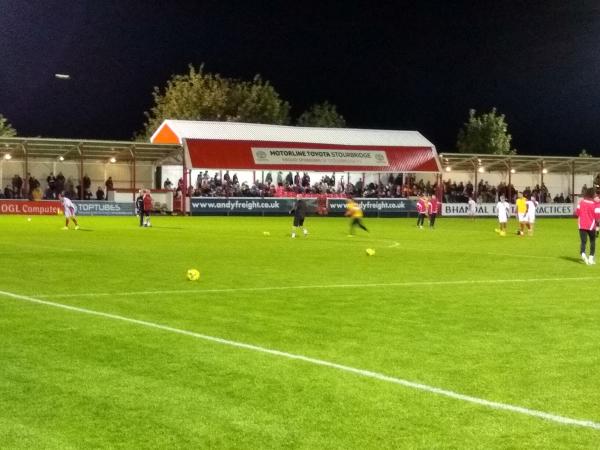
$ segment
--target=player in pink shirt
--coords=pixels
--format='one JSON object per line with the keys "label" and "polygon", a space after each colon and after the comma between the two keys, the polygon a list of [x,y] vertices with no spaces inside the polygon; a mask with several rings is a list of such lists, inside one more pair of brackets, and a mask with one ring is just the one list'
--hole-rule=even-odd
{"label": "player in pink shirt", "polygon": [[428,204],[429,224],[430,228],[434,228],[435,224],[435,222],[438,210],[438,203],[436,195],[432,195]]}
{"label": "player in pink shirt", "polygon": [[[586,190],[584,197],[579,203],[576,210],[576,215],[578,218],[578,225],[580,237],[580,244],[581,258],[586,264],[591,265],[595,264],[595,251],[596,229],[600,221],[600,203],[594,201],[594,190],[590,188]],[[590,245],[589,257],[586,256],[586,245],[589,237]]]}

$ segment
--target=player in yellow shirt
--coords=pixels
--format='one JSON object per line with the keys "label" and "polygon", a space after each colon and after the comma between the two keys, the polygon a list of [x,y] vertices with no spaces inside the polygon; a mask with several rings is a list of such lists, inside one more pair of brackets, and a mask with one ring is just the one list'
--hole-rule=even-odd
{"label": "player in yellow shirt", "polygon": [[362,229],[368,232],[368,230],[362,222],[363,212],[359,204],[355,202],[352,196],[348,196],[346,204],[346,211],[345,216],[350,217],[351,219],[350,228],[350,232],[349,236],[354,236],[354,227],[358,226]]}
{"label": "player in yellow shirt", "polygon": [[517,218],[519,222],[519,227],[518,234],[523,236],[528,222],[527,215],[527,199],[524,197],[522,192],[518,192],[516,203]]}

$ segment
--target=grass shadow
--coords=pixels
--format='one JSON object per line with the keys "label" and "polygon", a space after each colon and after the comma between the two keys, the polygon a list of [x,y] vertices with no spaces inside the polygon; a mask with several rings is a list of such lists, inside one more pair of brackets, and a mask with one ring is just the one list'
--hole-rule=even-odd
{"label": "grass shadow", "polygon": [[569,256],[560,256],[560,259],[580,264],[584,263],[583,262],[581,259],[581,258]]}

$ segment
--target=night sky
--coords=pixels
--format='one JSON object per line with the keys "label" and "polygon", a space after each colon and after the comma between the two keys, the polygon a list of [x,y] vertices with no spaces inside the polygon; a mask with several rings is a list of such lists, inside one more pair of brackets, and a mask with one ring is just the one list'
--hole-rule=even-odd
{"label": "night sky", "polygon": [[[23,136],[105,139],[128,139],[144,124],[143,112],[151,107],[153,85],[163,86],[171,74],[185,72],[189,63],[205,65],[205,69],[229,77],[250,79],[257,72],[272,83],[283,98],[291,102],[294,117],[313,103],[327,100],[335,104],[352,128],[417,129],[436,145],[439,151],[453,151],[458,131],[472,107],[482,112],[494,107],[506,115],[514,145],[520,154],[575,155],[583,148],[600,157],[600,1],[511,1],[313,2],[212,2],[52,1],[0,0],[0,111]],[[69,73],[73,79],[65,82],[54,78],[55,73]]]}

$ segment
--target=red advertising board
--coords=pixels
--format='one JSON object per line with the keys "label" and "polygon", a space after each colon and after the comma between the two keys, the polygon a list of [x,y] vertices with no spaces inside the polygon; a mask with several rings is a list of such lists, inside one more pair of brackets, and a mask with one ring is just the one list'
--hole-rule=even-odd
{"label": "red advertising board", "polygon": [[33,215],[56,215],[61,210],[59,201],[36,201],[14,200],[0,200],[0,214],[10,214]]}
{"label": "red advertising board", "polygon": [[289,142],[200,139],[185,139],[187,162],[194,168],[219,169],[229,168],[234,169],[332,171],[377,172],[439,172],[435,150],[430,147],[411,147],[364,145],[347,145]]}

